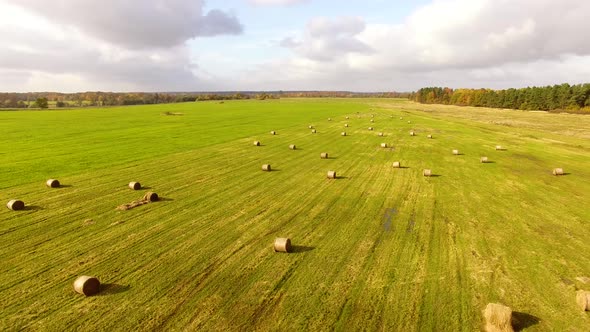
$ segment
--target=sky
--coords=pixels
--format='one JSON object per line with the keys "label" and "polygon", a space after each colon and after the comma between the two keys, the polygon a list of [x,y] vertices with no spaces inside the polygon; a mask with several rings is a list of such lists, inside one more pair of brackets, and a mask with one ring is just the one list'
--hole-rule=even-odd
{"label": "sky", "polygon": [[380,91],[413,91],[425,86],[444,86],[454,88],[490,88],[499,89],[590,82],[590,44],[586,36],[590,28],[590,1],[578,0],[230,0],[0,0],[0,92],[46,91],[69,92],[94,91],[213,91],[342,90],[363,92]]}

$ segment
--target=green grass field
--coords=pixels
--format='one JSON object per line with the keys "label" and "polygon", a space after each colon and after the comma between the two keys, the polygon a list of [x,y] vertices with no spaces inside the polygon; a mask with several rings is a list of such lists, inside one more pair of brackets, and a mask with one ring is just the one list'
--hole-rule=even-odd
{"label": "green grass field", "polygon": [[[247,331],[251,330],[344,331],[367,330],[398,331],[476,331],[483,327],[482,310],[488,302],[501,302],[514,310],[516,328],[528,331],[588,331],[590,316],[575,305],[575,290],[590,289],[590,223],[590,116],[420,105],[396,99],[285,99],[270,101],[229,101],[79,110],[0,112],[0,202],[21,198],[29,207],[23,211],[0,210],[0,330],[23,330],[152,330]],[[104,285],[100,295],[88,297],[73,292],[72,283],[80,275],[96,275]],[[140,198],[146,190],[157,192],[164,200],[121,212],[116,207]],[[296,250],[290,254],[272,252],[274,237],[290,237]],[[43,183],[50,178],[58,178],[64,187],[52,190]],[[138,180],[146,189],[131,191],[126,184]],[[562,167],[568,175],[556,177],[550,173],[554,167]],[[423,178],[422,169],[431,168],[436,177]],[[340,178],[328,181],[326,172],[334,169]],[[272,164],[273,172],[260,171],[264,163]],[[400,161],[405,168],[392,169],[393,161]],[[480,164],[480,156],[487,156],[492,163]],[[320,160],[320,152],[329,152],[330,159]],[[319,133],[313,135],[307,125],[314,125]],[[462,155],[454,156],[451,149],[459,149]],[[380,148],[382,141],[394,148]],[[496,144],[507,150],[495,151]]]}

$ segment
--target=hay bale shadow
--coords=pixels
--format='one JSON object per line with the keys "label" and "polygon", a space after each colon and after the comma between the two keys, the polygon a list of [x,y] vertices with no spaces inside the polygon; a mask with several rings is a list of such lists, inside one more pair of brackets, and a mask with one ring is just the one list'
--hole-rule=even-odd
{"label": "hay bale shadow", "polygon": [[117,294],[125,292],[129,290],[130,289],[130,285],[122,285],[114,283],[110,283],[106,284],[101,284],[100,287],[100,291],[97,295],[101,296],[105,296]]}
{"label": "hay bale shadow", "polygon": [[60,184],[60,186],[56,189],[63,188],[69,188],[73,187],[72,185],[68,185]]}
{"label": "hay bale shadow", "polygon": [[411,167],[405,166],[401,166],[396,168],[403,169],[408,169]]}
{"label": "hay bale shadow", "polygon": [[296,246],[292,246],[291,249],[290,253],[301,253],[311,251],[315,249],[315,247],[310,246],[306,246],[294,245]]}
{"label": "hay bale shadow", "polygon": [[159,197],[159,201],[174,201],[174,199],[165,197]]}
{"label": "hay bale shadow", "polygon": [[538,317],[531,315],[530,314],[521,312],[513,311],[512,314],[512,320],[511,322],[513,327],[515,331],[520,331],[524,329],[528,328],[539,323],[540,319]]}
{"label": "hay bale shadow", "polygon": [[140,189],[145,190],[143,189],[148,190],[152,189],[152,187],[148,186],[142,186]]}
{"label": "hay bale shadow", "polygon": [[565,172],[560,176],[566,176],[571,175],[571,173]]}
{"label": "hay bale shadow", "polygon": [[439,174],[432,174],[428,177],[434,177],[434,178],[443,176]]}
{"label": "hay bale shadow", "polygon": [[26,205],[24,209],[26,211],[33,211],[44,210],[44,208],[39,206],[33,205]]}

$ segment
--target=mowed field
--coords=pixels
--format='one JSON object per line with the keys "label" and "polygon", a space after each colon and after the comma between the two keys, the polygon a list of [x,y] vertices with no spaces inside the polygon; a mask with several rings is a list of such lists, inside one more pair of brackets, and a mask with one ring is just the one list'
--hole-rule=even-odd
{"label": "mowed field", "polygon": [[[397,99],[286,99],[269,101],[229,101],[79,110],[0,112],[0,202],[21,198],[28,206],[23,212],[0,208],[0,330],[97,331],[161,330],[238,331],[292,329],[298,331],[477,331],[483,327],[482,309],[491,301],[512,307],[515,328],[530,331],[589,331],[590,314],[581,311],[574,302],[576,289],[590,289],[590,116],[420,105]],[[75,293],[71,284],[80,275],[96,275],[104,285],[99,295],[88,297]],[[115,207],[139,199],[148,190],[158,193],[162,200],[122,212]],[[272,247],[275,237],[291,237],[294,253],[275,253]],[[62,188],[46,188],[45,179],[60,179]],[[146,188],[135,192],[126,185],[137,180]],[[550,173],[554,167],[562,167],[567,175],[556,177]],[[436,175],[427,179],[421,174],[428,167]],[[337,172],[337,180],[326,179],[329,169]],[[273,172],[262,172],[261,164],[271,164]],[[480,156],[487,156],[491,163],[480,164]],[[330,159],[320,159],[321,152],[329,152]],[[393,161],[400,161],[403,168],[392,168]],[[314,125],[318,134],[312,134],[308,126]]]}

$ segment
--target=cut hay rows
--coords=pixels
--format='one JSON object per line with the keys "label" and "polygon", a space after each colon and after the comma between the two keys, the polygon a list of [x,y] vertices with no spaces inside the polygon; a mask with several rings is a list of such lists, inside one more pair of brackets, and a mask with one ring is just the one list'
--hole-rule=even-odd
{"label": "cut hay rows", "polygon": [[154,202],[159,201],[159,197],[156,193],[152,192],[146,192],[142,198],[142,199],[130,202],[125,204],[120,205],[115,209],[117,210],[124,211],[132,209],[139,206]]}

